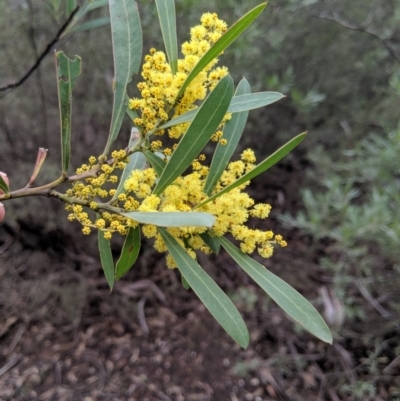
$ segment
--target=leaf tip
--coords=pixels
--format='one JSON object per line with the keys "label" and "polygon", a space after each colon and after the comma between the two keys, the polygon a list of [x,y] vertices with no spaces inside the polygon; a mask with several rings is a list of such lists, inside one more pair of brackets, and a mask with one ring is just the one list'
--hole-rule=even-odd
{"label": "leaf tip", "polygon": [[247,335],[243,338],[239,344],[243,349],[247,349],[249,345],[249,335],[247,331]]}
{"label": "leaf tip", "polygon": [[261,3],[257,6],[254,8],[258,8],[260,9],[260,13],[265,9],[268,4],[268,1],[264,1],[266,2]]}
{"label": "leaf tip", "polygon": [[328,327],[326,334],[325,332],[324,335],[320,337],[321,340],[330,345],[332,345],[333,341],[333,337],[331,332]]}

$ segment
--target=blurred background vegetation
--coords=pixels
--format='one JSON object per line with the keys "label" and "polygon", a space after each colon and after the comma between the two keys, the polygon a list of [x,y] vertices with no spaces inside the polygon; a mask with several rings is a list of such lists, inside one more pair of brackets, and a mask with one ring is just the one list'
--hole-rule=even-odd
{"label": "blurred background vegetation", "polygon": [[[328,320],[341,344],[346,344],[350,353],[352,344],[361,344],[366,355],[351,384],[344,380],[339,387],[339,396],[357,400],[378,400],[378,382],[391,380],[390,372],[381,370],[400,354],[400,112],[400,2],[393,0],[271,0],[266,10],[250,29],[229,48],[221,58],[221,63],[228,66],[236,83],[245,75],[255,91],[266,90],[279,91],[288,96],[282,101],[265,109],[251,112],[242,147],[253,146],[261,159],[295,135],[307,129],[309,135],[300,148],[262,178],[263,188],[276,187],[276,176],[285,182],[285,175],[295,175],[296,187],[284,188],[272,200],[281,213],[279,225],[285,225],[286,235],[304,241],[307,250],[300,256],[304,265],[316,264],[327,277],[328,292],[320,291],[320,305],[324,305]],[[0,169],[9,173],[13,190],[22,186],[29,180],[38,147],[49,148],[49,154],[39,180],[45,182],[58,177],[60,166],[59,124],[54,58],[50,53],[25,84],[13,90],[0,92]],[[105,144],[111,113],[113,71],[109,25],[99,29],[65,35],[54,47],[72,57],[75,53],[83,58],[83,72],[77,83],[73,98],[73,144],[72,163],[75,169],[90,156],[100,154]],[[64,3],[56,0],[16,0],[0,3],[0,50],[0,88],[16,81],[29,69],[66,19]],[[7,203],[8,224],[12,226],[28,220],[49,230],[57,227],[79,236],[79,228],[67,223],[62,205],[50,200],[26,198]],[[189,27],[196,24],[202,12],[214,11],[230,25],[260,0],[245,1],[177,0],[178,36],[182,42],[187,39]],[[138,0],[145,40],[144,50],[163,47],[154,1]],[[244,289],[236,294],[250,309],[254,303],[253,295]],[[127,119],[116,146],[125,146],[131,126]],[[107,18],[107,7],[102,7],[88,13],[88,19]],[[400,400],[400,390],[392,387],[387,399]],[[128,90],[132,96],[136,93],[136,77]]]}

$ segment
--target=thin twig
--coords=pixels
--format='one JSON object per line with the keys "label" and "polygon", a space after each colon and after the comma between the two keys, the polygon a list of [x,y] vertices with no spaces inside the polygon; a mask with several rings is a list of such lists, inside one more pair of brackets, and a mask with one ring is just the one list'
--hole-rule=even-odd
{"label": "thin twig", "polygon": [[61,386],[62,382],[62,376],[60,364],[57,360],[54,365],[54,386],[53,393],[50,398],[49,401],[51,401],[55,400],[58,394],[60,386]]}
{"label": "thin twig", "polygon": [[15,239],[16,238],[12,237],[8,239],[0,246],[0,255],[2,254],[11,246]]}
{"label": "thin twig", "polygon": [[62,35],[68,27],[75,15],[79,9],[78,5],[71,14],[67,20],[59,30],[56,35],[54,39],[50,42],[31,68],[27,71],[23,77],[18,81],[0,88],[0,91],[6,91],[18,87],[24,83],[32,74],[39,66],[42,61],[45,57],[51,50],[57,41],[58,42]]}
{"label": "thin twig", "polygon": [[118,291],[127,296],[134,297],[138,296],[137,291],[146,290],[150,290],[157,298],[162,304],[166,305],[166,298],[162,291],[159,288],[153,281],[148,279],[143,279],[145,280],[140,280],[133,283],[121,282],[119,286],[117,287]]}
{"label": "thin twig", "polygon": [[379,40],[389,52],[394,59],[400,64],[400,56],[396,54],[392,47],[389,39],[382,38],[379,34],[373,31],[365,28],[371,22],[371,18],[368,18],[368,22],[361,25],[356,25],[345,20],[339,17],[337,13],[334,13],[333,16],[330,16],[326,13],[322,13],[317,15],[312,14],[313,17],[329,20],[334,22],[343,27],[347,29],[356,31],[367,34]]}
{"label": "thin twig", "polygon": [[383,369],[383,373],[388,374],[386,373],[390,373],[391,370],[399,365],[400,365],[400,355],[396,357],[388,366]]}
{"label": "thin twig", "polygon": [[172,401],[171,398],[166,395],[160,391],[155,389],[152,389],[153,393],[162,401]]}
{"label": "thin twig", "polygon": [[[27,186],[21,189],[7,193],[0,194],[0,201],[5,201],[9,199],[31,196],[41,196],[58,198],[64,201],[80,204],[88,207],[90,202],[74,199],[53,190],[63,184],[70,183],[83,180],[90,177],[96,177],[98,172],[101,170],[101,166],[106,163],[111,166],[115,162],[114,158],[107,160],[106,157],[102,157],[98,164],[94,166],[89,170],[82,173],[71,176],[64,174],[56,180],[50,183],[37,187],[32,187]],[[142,140],[131,149],[127,148],[125,149],[127,157],[128,156],[139,150],[146,138],[142,138]],[[102,208],[111,210],[118,213],[111,205],[103,204]]]}
{"label": "thin twig", "polygon": [[138,317],[140,326],[143,332],[147,335],[149,334],[149,329],[146,320],[144,310],[146,299],[145,297],[142,297],[138,303]]}
{"label": "thin twig", "polygon": [[361,294],[367,302],[369,302],[385,319],[389,319],[392,315],[384,309],[375,298],[372,297],[372,296],[364,285],[361,280],[356,280],[355,282]]}
{"label": "thin twig", "polygon": [[23,359],[23,356],[21,355],[17,355],[17,356],[11,359],[1,368],[0,369],[0,377],[6,373],[16,365]]}

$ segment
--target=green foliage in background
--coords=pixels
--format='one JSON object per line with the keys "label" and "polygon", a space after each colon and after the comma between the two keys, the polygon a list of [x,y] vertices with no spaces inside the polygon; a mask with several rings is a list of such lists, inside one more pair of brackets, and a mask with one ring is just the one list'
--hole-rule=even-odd
{"label": "green foliage in background", "polygon": [[[373,293],[378,292],[382,281],[395,280],[400,269],[400,216],[398,212],[400,205],[400,130],[398,129],[383,137],[372,134],[361,141],[351,150],[343,151],[341,157],[331,157],[322,148],[318,148],[310,157],[314,165],[314,169],[309,171],[310,179],[317,182],[320,188],[317,192],[306,189],[302,191],[305,210],[298,212],[296,216],[280,216],[281,220],[309,235],[316,241],[330,241],[330,255],[322,258],[320,264],[331,271],[335,278],[337,292],[341,300],[347,307],[350,316],[355,312],[362,313],[361,309],[354,309],[354,299],[347,296],[347,289],[360,279],[364,281]],[[392,307],[397,310],[400,306],[393,302]],[[391,272],[388,278],[388,268]]]}

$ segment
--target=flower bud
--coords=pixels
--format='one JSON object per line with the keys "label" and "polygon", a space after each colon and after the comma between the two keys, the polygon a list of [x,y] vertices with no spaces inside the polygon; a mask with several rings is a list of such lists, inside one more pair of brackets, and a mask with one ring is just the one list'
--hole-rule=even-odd
{"label": "flower bud", "polygon": [[[4,220],[5,216],[5,209],[3,204],[1,202],[0,204],[0,222],[2,222]],[[0,174],[7,185],[9,185],[9,180],[6,174],[2,172],[0,172]],[[0,194],[4,193],[2,192],[4,191],[0,190]]]}
{"label": "flower bud", "polygon": [[[2,172],[0,172],[0,174],[7,185],[9,185],[9,180],[6,174]],[[0,194],[4,193],[3,192],[0,188]]]}
{"label": "flower bud", "polygon": [[1,202],[0,205],[0,223],[4,220],[5,214],[5,209],[3,204]]}

